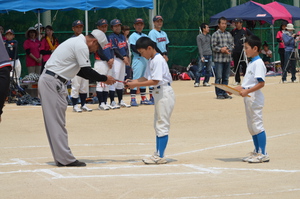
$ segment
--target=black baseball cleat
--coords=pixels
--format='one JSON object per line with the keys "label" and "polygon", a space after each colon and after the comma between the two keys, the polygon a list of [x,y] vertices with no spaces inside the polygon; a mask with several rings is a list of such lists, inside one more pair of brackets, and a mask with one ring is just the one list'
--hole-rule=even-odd
{"label": "black baseball cleat", "polygon": [[65,167],[63,166],[70,167],[83,167],[87,165],[83,162],[81,162],[77,160],[73,162],[66,165],[64,165],[58,162],[57,165],[59,167]]}

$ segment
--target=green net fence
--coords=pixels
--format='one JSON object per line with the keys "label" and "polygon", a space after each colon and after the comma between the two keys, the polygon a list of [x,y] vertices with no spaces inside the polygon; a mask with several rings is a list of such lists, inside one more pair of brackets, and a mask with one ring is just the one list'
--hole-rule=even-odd
{"label": "green net fence", "polygon": [[[199,25],[204,22],[209,23],[209,17],[231,7],[231,0],[225,0],[157,0],[157,9],[164,19],[164,24],[163,29],[168,35],[170,41],[169,48],[169,63],[170,68],[173,64],[187,66],[192,58],[198,58],[198,51],[196,42],[196,38],[199,33]],[[0,25],[7,29],[14,29],[19,45],[19,52],[22,65],[22,76],[26,75],[27,71],[25,63],[25,53],[23,47],[23,43],[25,39],[25,33],[27,29],[37,23],[37,14],[32,12],[20,13],[18,12],[0,13]],[[88,26],[90,31],[96,27],[95,24],[100,18],[105,18],[109,21],[115,18],[121,19],[123,25],[129,25],[131,28],[131,32],[134,31],[133,24],[134,19],[140,17],[144,19],[145,23],[145,27],[144,31],[147,35],[149,31],[149,10],[140,8],[132,8],[124,10],[120,10],[113,8],[108,9],[98,10],[88,12]],[[78,10],[70,11],[51,11],[52,21],[52,25],[56,36],[60,43],[72,36],[71,23],[78,18],[84,21],[85,17],[84,11]],[[266,40],[278,61],[279,57],[277,53],[277,42],[275,40],[273,49],[273,38],[272,29],[270,24],[261,24],[257,21],[255,27],[252,32],[260,37],[262,41]],[[274,25],[274,30],[275,37],[281,22],[277,21]],[[272,2],[272,0],[257,0],[257,2],[265,4]],[[293,5],[293,0],[286,0],[282,3]],[[246,0],[236,0],[237,5],[247,2]],[[211,35],[214,31],[214,28],[211,28]],[[229,32],[233,27],[228,27]],[[45,26],[50,24],[44,24]]]}

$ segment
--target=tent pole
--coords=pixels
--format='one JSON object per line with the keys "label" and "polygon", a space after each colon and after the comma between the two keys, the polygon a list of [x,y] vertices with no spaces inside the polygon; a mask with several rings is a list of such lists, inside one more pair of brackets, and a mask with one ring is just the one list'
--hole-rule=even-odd
{"label": "tent pole", "polygon": [[40,20],[41,22],[40,17],[40,11],[38,8],[38,40],[41,40],[40,35],[40,27],[41,29],[40,24]]}
{"label": "tent pole", "polygon": [[88,12],[89,11],[85,10],[85,30],[87,36],[88,34]]}
{"label": "tent pole", "polygon": [[274,34],[274,25],[271,25],[272,29],[272,36],[273,50],[273,55],[275,56],[272,56],[273,62],[276,61],[275,45]]}
{"label": "tent pole", "polygon": [[153,10],[149,9],[149,28],[150,30],[154,28],[153,25],[153,21],[152,20],[155,15],[157,15],[157,5],[156,0],[153,0],[153,9],[151,9]]}

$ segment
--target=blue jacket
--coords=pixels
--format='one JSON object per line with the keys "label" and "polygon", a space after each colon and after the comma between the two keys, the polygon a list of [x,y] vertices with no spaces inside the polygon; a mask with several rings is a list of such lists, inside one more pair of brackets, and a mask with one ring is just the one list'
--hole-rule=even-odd
{"label": "blue jacket", "polygon": [[293,51],[293,50],[295,47],[295,41],[294,39],[289,32],[287,33],[286,31],[282,36],[284,43],[285,47],[285,51]]}

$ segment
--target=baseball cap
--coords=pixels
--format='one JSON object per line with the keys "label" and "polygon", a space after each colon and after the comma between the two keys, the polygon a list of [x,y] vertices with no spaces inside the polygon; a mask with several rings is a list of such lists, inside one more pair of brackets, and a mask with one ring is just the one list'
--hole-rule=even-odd
{"label": "baseball cap", "polygon": [[159,20],[159,19],[163,20],[162,16],[158,15],[156,15],[155,17],[154,15],[153,22]]}
{"label": "baseball cap", "polygon": [[134,22],[134,24],[139,23],[144,23],[144,20],[141,18],[136,18]]}
{"label": "baseball cap", "polygon": [[84,25],[84,24],[81,20],[77,20],[72,23],[72,27],[79,25],[85,26]]}
{"label": "baseball cap", "polygon": [[112,20],[111,20],[110,24],[111,26],[118,25],[118,24],[122,25],[121,21],[118,19],[114,19]]}
{"label": "baseball cap", "polygon": [[107,38],[104,32],[98,29],[94,29],[91,33],[98,41],[99,45],[103,48],[108,42],[107,43]]}
{"label": "baseball cap", "polygon": [[243,20],[241,18],[237,18],[232,21],[234,22],[241,22],[242,24]]}
{"label": "baseball cap", "polygon": [[40,28],[44,28],[44,25],[43,27],[42,23],[38,23],[34,25],[34,28],[37,29],[40,27]]}
{"label": "baseball cap", "polygon": [[96,23],[97,26],[108,25],[108,21],[105,19],[101,19],[97,21],[99,22]]}
{"label": "baseball cap", "polygon": [[5,34],[9,33],[14,34],[14,31],[11,29],[7,29],[9,30],[6,30]]}

